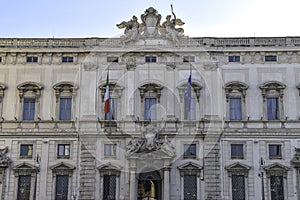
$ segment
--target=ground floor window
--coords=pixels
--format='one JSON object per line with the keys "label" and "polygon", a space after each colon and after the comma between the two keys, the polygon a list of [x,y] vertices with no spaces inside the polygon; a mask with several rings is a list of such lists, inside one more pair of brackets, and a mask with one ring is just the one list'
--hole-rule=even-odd
{"label": "ground floor window", "polygon": [[244,175],[232,175],[232,199],[235,200],[245,200],[245,179]]}
{"label": "ground floor window", "polygon": [[29,200],[30,198],[31,179],[31,175],[20,175],[18,179],[18,187],[17,196],[17,200]]}
{"label": "ground floor window", "polygon": [[271,200],[284,200],[284,189],[283,176],[270,176],[270,182],[271,196]]}
{"label": "ground floor window", "polygon": [[116,198],[116,176],[114,175],[104,175],[103,178],[103,199],[106,200],[115,200]]}
{"label": "ground floor window", "polygon": [[56,178],[56,183],[55,196],[55,200],[67,200],[68,198],[68,194],[69,180],[69,176],[67,175],[57,175]]}
{"label": "ground floor window", "polygon": [[197,198],[197,176],[195,175],[184,175],[184,200],[196,200]]}

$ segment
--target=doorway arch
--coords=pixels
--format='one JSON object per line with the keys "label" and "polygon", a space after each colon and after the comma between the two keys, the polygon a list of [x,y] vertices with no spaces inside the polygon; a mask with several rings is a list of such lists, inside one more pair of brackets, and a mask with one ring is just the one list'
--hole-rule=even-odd
{"label": "doorway arch", "polygon": [[160,173],[157,171],[148,171],[150,172],[141,173],[139,174],[138,181],[138,200],[162,200],[162,181]]}

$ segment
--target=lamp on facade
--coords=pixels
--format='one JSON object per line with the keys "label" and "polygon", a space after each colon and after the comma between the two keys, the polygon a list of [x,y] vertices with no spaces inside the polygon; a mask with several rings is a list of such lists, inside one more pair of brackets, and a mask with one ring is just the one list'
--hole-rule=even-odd
{"label": "lamp on facade", "polygon": [[34,200],[36,200],[37,184],[37,176],[40,171],[40,157],[38,153],[34,161],[34,168],[35,176],[34,195]]}

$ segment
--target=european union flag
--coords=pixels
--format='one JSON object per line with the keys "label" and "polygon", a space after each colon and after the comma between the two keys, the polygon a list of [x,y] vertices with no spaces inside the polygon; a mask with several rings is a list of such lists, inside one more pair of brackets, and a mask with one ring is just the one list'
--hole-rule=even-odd
{"label": "european union flag", "polygon": [[190,112],[191,104],[191,87],[192,89],[191,80],[191,73],[188,79],[188,83],[187,83],[184,95],[185,109],[189,112]]}

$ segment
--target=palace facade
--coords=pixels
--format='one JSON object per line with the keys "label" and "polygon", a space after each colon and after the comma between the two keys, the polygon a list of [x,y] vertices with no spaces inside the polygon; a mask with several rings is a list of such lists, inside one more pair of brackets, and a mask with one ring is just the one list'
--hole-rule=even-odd
{"label": "palace facade", "polygon": [[[163,17],[151,6],[138,19],[135,15],[128,21],[121,22],[117,27],[125,30],[121,38],[0,38],[0,200],[65,200],[70,199],[93,200],[241,200],[300,200],[300,37],[238,38],[189,38],[183,34],[184,22],[173,14]],[[109,110],[105,113],[105,98],[109,92]]]}

